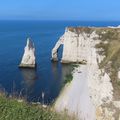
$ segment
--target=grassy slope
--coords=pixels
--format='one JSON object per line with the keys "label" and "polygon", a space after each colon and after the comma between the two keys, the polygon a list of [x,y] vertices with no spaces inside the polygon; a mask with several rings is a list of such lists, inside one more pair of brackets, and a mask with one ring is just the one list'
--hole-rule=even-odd
{"label": "grassy slope", "polygon": [[1,95],[0,96],[0,120],[69,120],[67,119],[71,120],[68,117],[68,116],[61,114],[56,113],[56,112],[49,107],[50,108],[44,108],[40,105],[31,105],[25,102],[18,102],[18,100],[14,99],[6,98],[5,96]]}
{"label": "grassy slope", "polygon": [[[108,29],[110,28],[104,30],[99,30],[97,31],[100,36],[101,41],[102,42],[95,47],[99,48],[103,48],[104,50],[104,51],[100,53],[106,56],[102,62],[101,61],[100,67],[102,67],[100,68],[105,67],[109,65],[107,64],[111,62],[111,68],[108,68],[112,70],[108,71],[112,73],[111,74],[112,80],[113,80],[117,79],[117,75],[116,77],[114,73],[117,73],[119,71],[120,65],[120,29]],[[102,34],[103,31],[107,33],[104,33]],[[109,43],[104,43],[106,41]],[[114,76],[115,78],[112,77]]]}
{"label": "grassy slope", "polygon": [[[120,69],[120,29],[118,28],[114,29],[108,28],[104,29],[97,29],[97,32],[100,37],[101,41],[98,45],[95,46],[98,48],[103,48],[103,51],[99,53],[106,56],[103,60],[100,65],[100,68],[105,68],[106,72],[109,73],[113,84],[115,96],[115,97],[119,98],[117,97],[120,96],[119,89],[120,91],[120,83],[117,76],[118,72]],[[106,40],[107,42],[107,43],[105,42]]]}

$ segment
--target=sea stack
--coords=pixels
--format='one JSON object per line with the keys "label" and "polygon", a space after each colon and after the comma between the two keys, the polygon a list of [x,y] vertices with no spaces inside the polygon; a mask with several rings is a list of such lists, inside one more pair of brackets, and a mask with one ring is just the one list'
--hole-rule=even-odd
{"label": "sea stack", "polygon": [[35,58],[35,49],[34,44],[29,37],[27,40],[27,43],[25,47],[24,52],[21,63],[20,63],[19,67],[24,68],[35,68],[36,67]]}

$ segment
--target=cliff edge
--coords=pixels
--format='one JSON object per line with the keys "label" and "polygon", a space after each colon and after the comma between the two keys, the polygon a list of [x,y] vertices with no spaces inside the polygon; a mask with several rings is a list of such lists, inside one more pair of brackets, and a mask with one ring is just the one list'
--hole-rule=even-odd
{"label": "cliff edge", "polygon": [[54,106],[57,111],[66,111],[71,115],[76,115],[81,120],[114,120],[119,119],[120,114],[120,107],[119,86],[117,80],[119,76],[120,64],[120,59],[119,55],[120,51],[120,28],[96,27],[70,27],[66,29],[64,34],[57,43],[57,48],[56,46],[53,48],[54,52],[53,56],[57,57],[57,52],[58,46],[62,45],[63,43],[63,50],[61,62],[64,63],[80,63],[79,67],[74,70],[73,73],[73,79],[70,83],[66,84],[57,100],[56,99],[55,106]]}

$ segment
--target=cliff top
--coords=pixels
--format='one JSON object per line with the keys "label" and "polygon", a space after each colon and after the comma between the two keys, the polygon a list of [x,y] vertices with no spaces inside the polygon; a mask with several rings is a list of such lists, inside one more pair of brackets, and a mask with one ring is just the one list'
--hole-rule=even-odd
{"label": "cliff top", "polygon": [[67,30],[73,32],[77,33],[78,34],[82,33],[83,32],[87,33],[88,34],[92,33],[94,31],[98,32],[98,34],[101,32],[109,32],[107,31],[115,32],[119,32],[120,34],[120,27],[68,27]]}

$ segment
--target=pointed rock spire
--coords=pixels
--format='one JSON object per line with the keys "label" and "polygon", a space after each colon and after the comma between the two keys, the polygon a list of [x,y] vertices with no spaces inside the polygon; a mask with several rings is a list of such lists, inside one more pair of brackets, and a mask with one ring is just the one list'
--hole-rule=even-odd
{"label": "pointed rock spire", "polygon": [[27,43],[25,47],[24,52],[21,63],[20,63],[19,67],[24,67],[22,68],[26,67],[31,68],[35,68],[36,63],[35,62],[35,49],[34,44],[29,37],[27,40]]}

